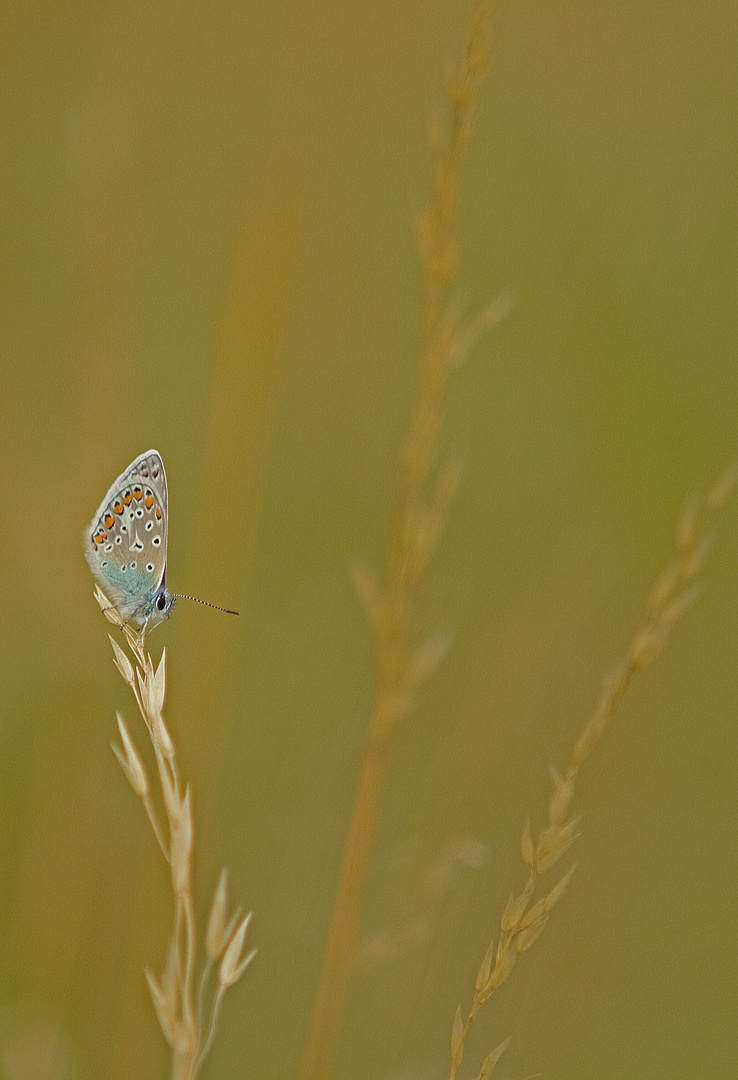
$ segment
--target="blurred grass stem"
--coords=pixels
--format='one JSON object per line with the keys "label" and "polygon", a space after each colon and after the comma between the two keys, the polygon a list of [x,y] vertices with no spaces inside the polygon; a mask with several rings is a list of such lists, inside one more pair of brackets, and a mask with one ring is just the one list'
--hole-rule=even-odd
{"label": "blurred grass stem", "polygon": [[[383,591],[366,603],[377,638],[378,680],[369,733],[329,931],[325,955],[299,1075],[300,1080],[328,1080],[334,1060],[347,993],[358,951],[360,919],[393,729],[409,707],[417,680],[413,680],[412,617],[417,588],[433,553],[434,543],[454,488],[452,469],[443,470],[434,490],[430,490],[437,458],[438,439],[444,416],[449,377],[460,359],[460,349],[466,352],[476,336],[460,326],[460,311],[452,296],[457,262],[455,222],[464,153],[489,53],[489,30],[493,7],[491,0],[474,0],[470,14],[463,57],[457,71],[449,80],[450,114],[446,125],[431,126],[432,191],[426,210],[417,223],[417,237],[426,276],[425,343],[419,363],[414,407],[408,435],[401,452],[396,505]],[[360,591],[365,602],[374,589],[364,571]]]}

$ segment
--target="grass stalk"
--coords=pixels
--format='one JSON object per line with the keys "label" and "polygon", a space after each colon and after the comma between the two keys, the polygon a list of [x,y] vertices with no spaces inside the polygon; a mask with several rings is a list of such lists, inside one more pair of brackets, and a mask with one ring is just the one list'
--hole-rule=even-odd
{"label": "grass stalk", "polygon": [[[653,586],[643,618],[624,656],[604,684],[599,699],[573,745],[566,768],[561,775],[552,769],[553,791],[549,801],[547,824],[535,838],[527,824],[522,835],[521,852],[529,874],[521,893],[510,897],[501,918],[499,938],[492,940],[477,974],[474,999],[465,1019],[459,1005],[452,1028],[450,1080],[455,1080],[463,1057],[466,1041],[480,1008],[510,975],[519,955],[527,951],[542,932],[553,907],[562,898],[575,868],[571,868],[546,895],[532,903],[539,880],[554,866],[578,838],[580,817],[570,815],[575,779],[581,767],[610,728],[619,705],[633,677],[653,663],[667,645],[672,628],[690,608],[700,594],[697,579],[712,545],[711,521],[733,492],[736,484],[736,467],[731,465],[703,498],[695,497],[688,501],[676,528],[676,555]],[[477,1080],[486,1080],[510,1039],[486,1057]]]}
{"label": "grass stalk", "polygon": [[[166,687],[165,650],[156,669],[144,648],[144,639],[122,620],[99,588],[95,595],[106,617],[122,631],[134,662],[111,635],[115,665],[132,691],[153,748],[160,785],[164,821],[156,808],[146,767],[121,714],[117,716],[122,745],[112,747],[135,793],[141,800],[162,854],[169,865],[174,902],[174,919],[165,966],[160,978],[147,969],[146,976],[159,1024],[172,1052],[172,1080],[195,1080],[215,1037],[224,992],[239,979],[253,958],[255,949],[244,955],[245,937],[251,915],[243,917],[240,908],[227,920],[227,874],[222,872],[211,906],[205,940],[205,955],[198,984],[197,932],[192,883],[192,862],[194,846],[191,788],[181,780],[174,743],[162,715]],[[211,988],[211,974],[217,964],[217,983]]]}
{"label": "grass stalk", "polygon": [[334,909],[299,1075],[300,1080],[325,1080],[331,1074],[348,987],[355,966],[360,936],[360,919],[393,731],[410,706],[417,687],[443,653],[443,641],[436,635],[418,650],[412,640],[412,619],[417,589],[430,560],[455,486],[456,470],[450,465],[436,472],[438,444],[450,376],[485,326],[499,320],[505,305],[498,302],[467,326],[462,325],[460,306],[452,301],[457,262],[455,223],[464,154],[489,54],[489,33],[494,4],[489,0],[477,0],[472,4],[463,56],[456,74],[449,81],[450,110],[447,126],[434,125],[431,134],[433,177],[431,198],[416,228],[426,279],[425,341],[418,367],[415,400],[409,430],[401,452],[396,502],[383,590],[377,588],[367,570],[357,570],[357,588],[366,605],[377,640],[378,676],[368,738],[338,884]]}

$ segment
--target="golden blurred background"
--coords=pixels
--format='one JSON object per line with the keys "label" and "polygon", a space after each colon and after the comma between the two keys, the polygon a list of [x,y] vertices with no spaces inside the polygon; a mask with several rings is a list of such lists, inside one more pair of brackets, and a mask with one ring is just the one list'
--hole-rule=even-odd
{"label": "golden blurred background", "polygon": [[[97,3],[5,4],[2,91],[0,594],[4,609],[0,671],[0,1080],[127,1080],[168,1075],[168,1061],[142,971],[162,967],[172,912],[167,875],[142,811],[110,751],[118,708],[142,742],[131,697],[115,672],[80,535],[116,474],[149,446],[162,453],[170,482],[169,587],[242,611],[238,621],[183,600],[148,645],[168,653],[167,718],[193,791],[197,837],[195,873],[201,924],[222,864],[230,868],[232,898],[255,910],[249,939],[259,956],[229,997],[204,1077],[294,1075],[315,987],[375,679],[371,635],[352,590],[350,566],[360,560],[380,572],[389,532],[398,450],[409,416],[422,329],[423,283],[411,226],[428,193],[428,120],[444,103],[444,75],[459,55],[467,7],[458,0],[373,4]],[[650,585],[671,555],[673,526],[684,498],[716,477],[736,451],[736,58],[737,8],[729,2],[534,3],[501,4],[491,69],[474,126],[462,195],[460,292],[471,313],[511,286],[519,303],[455,376],[442,452],[462,455],[463,481],[424,591],[418,632],[449,626],[455,645],[397,735],[366,912],[366,935],[400,932],[409,914],[429,917],[419,944],[356,979],[338,1062],[341,1078],[446,1077],[456,1002],[470,1003],[475,974],[508,895],[524,882],[518,837],[528,816],[540,825],[549,791],[548,764],[562,764],[603,678],[628,645]],[[545,932],[482,1014],[467,1050],[469,1077],[486,1052],[511,1033],[500,1076],[728,1078],[738,1071],[736,885],[738,512],[732,504],[720,520],[702,597],[660,662],[632,687],[609,737],[583,771],[574,808],[584,814],[576,875]],[[427,875],[450,845],[465,853],[441,895],[427,891]]]}

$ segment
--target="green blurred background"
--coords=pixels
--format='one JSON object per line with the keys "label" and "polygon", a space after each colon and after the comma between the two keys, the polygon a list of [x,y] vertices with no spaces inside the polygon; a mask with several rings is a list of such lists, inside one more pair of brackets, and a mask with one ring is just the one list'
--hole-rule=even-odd
{"label": "green blurred background", "polygon": [[[427,126],[460,50],[467,7],[457,0],[329,4],[96,3],[5,4],[2,22],[1,552],[0,889],[0,1076],[4,1080],[166,1077],[169,1064],[142,973],[162,965],[171,913],[167,876],[140,807],[109,750],[119,708],[142,743],[130,695],[115,672],[80,534],[115,475],[150,445],[162,452],[170,480],[170,588],[242,610],[238,621],[183,601],[149,645],[169,652],[167,717],[195,796],[198,901],[202,919],[222,864],[230,867],[233,898],[255,910],[250,940],[261,951],[228,999],[205,1077],[293,1076],[309,1012],[373,694],[373,643],[349,581],[353,560],[380,569],[386,550],[399,444],[407,424],[422,328],[423,283],[410,223],[428,194]],[[736,450],[736,33],[735,3],[503,3],[496,25],[496,49],[473,133],[461,205],[461,292],[472,312],[510,285],[520,302],[455,376],[443,449],[463,456],[463,482],[423,595],[418,631],[450,626],[455,645],[396,738],[366,914],[367,934],[401,930],[408,915],[429,915],[430,932],[419,947],[362,975],[350,1000],[338,1070],[343,1078],[433,1078],[447,1075],[449,1035],[456,1002],[470,1003],[475,973],[508,895],[524,881],[518,841],[525,818],[543,819],[550,762],[562,763],[605,674],[624,651],[651,583],[670,555],[672,528],[684,497],[716,476]],[[612,734],[583,771],[574,808],[585,815],[573,882],[542,937],[481,1016],[468,1048],[468,1074],[490,1048],[512,1033],[501,1076],[732,1078],[738,1069],[736,891],[737,509],[723,514],[702,597],[662,659],[629,693]],[[425,882],[440,855],[462,839],[483,846],[436,901]]]}

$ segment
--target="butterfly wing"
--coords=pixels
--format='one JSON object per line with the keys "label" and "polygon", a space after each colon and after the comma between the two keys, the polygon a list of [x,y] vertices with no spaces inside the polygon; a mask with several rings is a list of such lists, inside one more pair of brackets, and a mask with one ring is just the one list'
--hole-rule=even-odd
{"label": "butterfly wing", "polygon": [[149,450],[135,459],[110,487],[85,535],[86,557],[95,577],[124,620],[132,620],[145,627],[155,624],[169,615],[173,601],[165,589],[168,517],[168,491],[163,463],[157,451]]}

